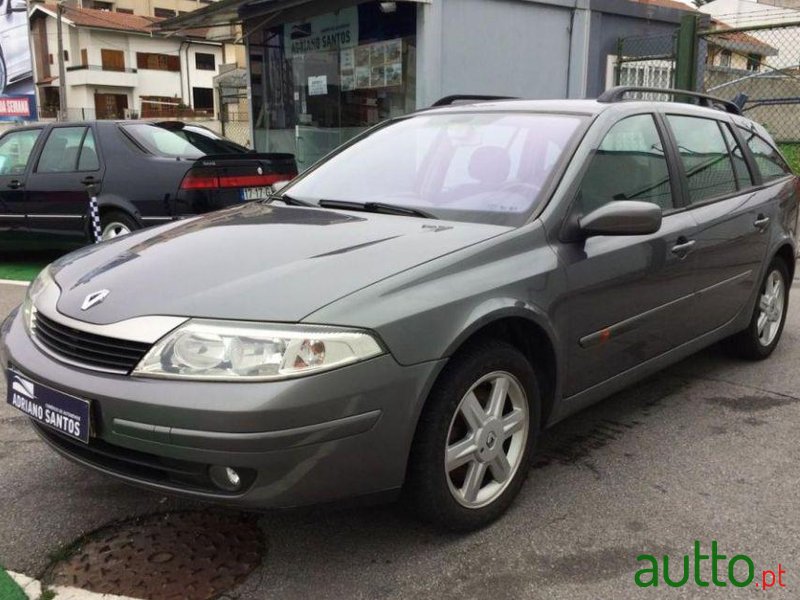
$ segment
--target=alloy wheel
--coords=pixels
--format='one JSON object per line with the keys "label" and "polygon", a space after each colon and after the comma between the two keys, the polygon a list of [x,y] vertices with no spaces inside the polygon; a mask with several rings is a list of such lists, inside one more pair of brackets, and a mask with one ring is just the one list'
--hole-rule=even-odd
{"label": "alloy wheel", "polygon": [[781,273],[777,270],[773,270],[768,277],[759,299],[759,312],[757,323],[758,338],[761,345],[767,347],[774,341],[780,329],[785,306],[785,285]]}
{"label": "alloy wheel", "polygon": [[125,224],[118,222],[110,222],[102,229],[101,239],[105,241],[129,234],[132,231]]}
{"label": "alloy wheel", "polygon": [[474,383],[463,397],[449,426],[444,466],[450,491],[458,503],[467,508],[476,509],[489,505],[499,497],[513,479],[523,459],[530,427],[528,399],[519,381],[508,372],[498,371],[484,376]]}

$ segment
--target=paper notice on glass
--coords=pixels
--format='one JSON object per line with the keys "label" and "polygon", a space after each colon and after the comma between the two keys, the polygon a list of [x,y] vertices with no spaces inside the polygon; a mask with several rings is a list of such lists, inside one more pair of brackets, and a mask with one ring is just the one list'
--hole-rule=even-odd
{"label": "paper notice on glass", "polygon": [[351,70],[355,68],[355,49],[353,48],[341,50],[340,57],[340,67],[341,71]]}
{"label": "paper notice on glass", "polygon": [[321,76],[313,76],[308,78],[308,92],[309,96],[316,96],[327,95],[328,91],[328,84],[326,74]]}
{"label": "paper notice on glass", "polygon": [[355,75],[353,70],[345,71],[343,70],[341,74],[341,87],[342,91],[353,91],[356,87]]}

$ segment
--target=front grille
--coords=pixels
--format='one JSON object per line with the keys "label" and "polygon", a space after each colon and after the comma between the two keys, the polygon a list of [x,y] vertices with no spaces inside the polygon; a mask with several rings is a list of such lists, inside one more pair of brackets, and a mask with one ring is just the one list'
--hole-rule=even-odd
{"label": "front grille", "polygon": [[140,361],[150,348],[151,344],[113,338],[92,334],[66,326],[47,317],[37,310],[33,319],[33,334],[39,343],[58,357],[87,368],[120,373],[129,373]]}
{"label": "front grille", "polygon": [[60,450],[93,466],[133,478],[139,481],[165,485],[182,490],[204,492],[231,496],[240,494],[250,488],[255,480],[256,472],[251,469],[236,468],[242,479],[241,487],[236,493],[221,489],[213,483],[208,470],[210,465],[206,464],[163,457],[114,445],[99,438],[91,438],[88,445],[68,438],[34,421],[30,421],[42,437]]}

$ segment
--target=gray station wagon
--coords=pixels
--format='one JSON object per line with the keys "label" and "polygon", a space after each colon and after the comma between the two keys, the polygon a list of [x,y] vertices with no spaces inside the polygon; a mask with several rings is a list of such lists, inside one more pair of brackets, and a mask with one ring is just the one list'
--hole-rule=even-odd
{"label": "gray station wagon", "polygon": [[680,92],[681,102],[628,100],[634,90],[617,88],[592,101],[493,101],[442,106],[384,123],[342,147],[272,197],[79,250],[53,263],[31,286],[26,300],[3,324],[0,358],[8,376],[8,402],[29,415],[35,429],[53,449],[76,462],[147,488],[247,508],[286,507],[354,498],[404,497],[416,514],[446,528],[468,530],[487,524],[506,510],[524,482],[541,429],[719,340],[744,358],[769,357],[780,339],[795,265],[798,183],[766,131],[723,100]]}

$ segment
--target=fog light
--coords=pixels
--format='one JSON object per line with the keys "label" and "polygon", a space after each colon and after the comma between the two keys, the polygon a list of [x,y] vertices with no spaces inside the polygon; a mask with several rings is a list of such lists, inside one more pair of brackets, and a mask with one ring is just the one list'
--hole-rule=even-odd
{"label": "fog light", "polygon": [[240,486],[241,481],[238,473],[233,469],[226,466],[225,473],[231,485],[237,488]]}
{"label": "fog light", "polygon": [[242,484],[242,477],[234,468],[219,466],[211,466],[209,469],[209,474],[215,485],[227,491],[235,491],[239,490]]}

